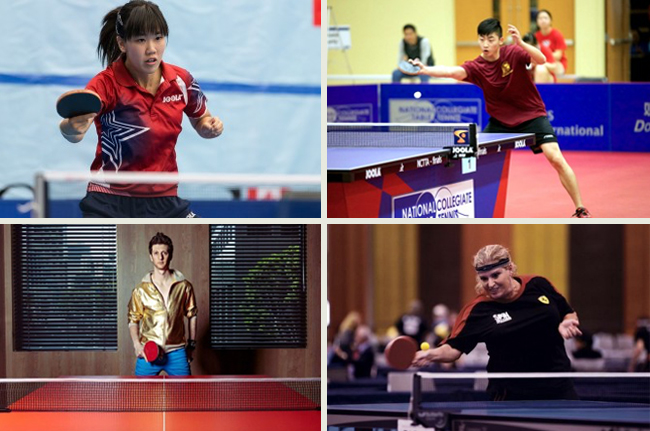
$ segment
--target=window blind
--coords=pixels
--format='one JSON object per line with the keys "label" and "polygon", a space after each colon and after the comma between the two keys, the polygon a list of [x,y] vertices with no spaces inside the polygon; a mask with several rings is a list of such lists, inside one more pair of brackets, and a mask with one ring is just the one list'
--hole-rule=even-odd
{"label": "window blind", "polygon": [[12,263],[13,286],[14,348],[18,350],[117,350],[117,226],[93,225],[14,225],[12,237],[13,258]]}
{"label": "window blind", "polygon": [[307,323],[306,318],[306,229],[304,225],[210,225],[210,334],[212,347],[223,349],[258,348],[298,348],[306,346]]}

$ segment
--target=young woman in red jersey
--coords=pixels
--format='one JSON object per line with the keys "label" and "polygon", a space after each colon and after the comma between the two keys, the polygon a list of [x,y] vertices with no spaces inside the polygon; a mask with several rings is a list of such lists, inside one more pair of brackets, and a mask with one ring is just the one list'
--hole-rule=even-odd
{"label": "young woman in red jersey", "polygon": [[536,154],[542,153],[556,170],[561,182],[574,203],[576,210],[572,217],[583,218],[591,217],[590,213],[583,205],[576,177],[572,169],[564,158],[557,142],[557,138],[548,119],[544,103],[526,67],[531,63],[542,66],[546,61],[544,55],[536,48],[524,42],[516,27],[509,25],[508,31],[513,39],[514,44],[503,46],[502,28],[498,20],[491,18],[481,22],[478,27],[479,42],[482,52],[480,56],[459,66],[437,66],[427,67],[419,60],[409,60],[415,65],[420,67],[419,73],[437,77],[446,77],[475,84],[483,90],[487,111],[491,117],[484,133],[536,133],[536,145],[530,149]]}
{"label": "young woman in red jersey", "polygon": [[[193,127],[202,138],[210,139],[219,136],[223,130],[223,125],[219,118],[211,115],[206,106],[207,99],[190,73],[179,67],[162,61],[169,32],[166,20],[157,5],[149,1],[135,0],[113,10],[104,17],[97,50],[102,62],[109,66],[93,78],[85,88],[99,94],[102,104],[101,112],[63,120],[60,124],[61,133],[69,142],[80,142],[94,121],[99,139],[91,172],[177,172],[175,147],[181,128],[183,114],[187,115]],[[177,197],[177,184],[111,184],[90,181],[85,198],[79,203],[84,217],[196,217],[189,207],[189,202]]]}

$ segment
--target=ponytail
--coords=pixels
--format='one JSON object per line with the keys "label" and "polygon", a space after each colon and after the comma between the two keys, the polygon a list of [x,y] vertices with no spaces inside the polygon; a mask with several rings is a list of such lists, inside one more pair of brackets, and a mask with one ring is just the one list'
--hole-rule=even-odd
{"label": "ponytail", "polygon": [[122,53],[121,52],[116,38],[117,34],[116,29],[117,17],[121,8],[119,7],[112,10],[103,18],[97,50],[98,55],[103,65],[109,65],[115,61],[118,60]]}

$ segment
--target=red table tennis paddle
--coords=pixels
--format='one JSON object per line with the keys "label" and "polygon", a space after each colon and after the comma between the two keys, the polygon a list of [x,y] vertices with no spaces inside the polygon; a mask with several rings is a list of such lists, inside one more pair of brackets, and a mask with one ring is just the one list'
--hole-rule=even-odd
{"label": "red table tennis paddle", "polygon": [[145,343],[143,351],[144,357],[145,360],[150,363],[162,359],[164,354],[164,350],[153,341],[149,341]]}
{"label": "red table tennis paddle", "polygon": [[399,336],[388,343],[384,352],[387,361],[390,366],[397,369],[404,370],[410,367],[415,357],[418,347],[416,341],[412,338],[408,336]]}
{"label": "red table tennis paddle", "polygon": [[421,68],[407,61],[401,61],[398,65],[398,69],[402,72],[407,75],[417,75]]}
{"label": "red table tennis paddle", "polygon": [[101,101],[99,96],[95,92],[88,90],[72,90],[61,95],[57,101],[56,108],[59,115],[64,118],[71,118],[92,113],[98,113],[101,109]]}

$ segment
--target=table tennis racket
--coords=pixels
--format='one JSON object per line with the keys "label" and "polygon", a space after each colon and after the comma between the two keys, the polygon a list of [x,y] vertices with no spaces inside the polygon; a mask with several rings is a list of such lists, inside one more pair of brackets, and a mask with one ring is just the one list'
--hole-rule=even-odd
{"label": "table tennis racket", "polygon": [[398,69],[403,73],[407,75],[417,75],[421,68],[410,63],[411,62],[405,61],[401,61],[398,65]]}
{"label": "table tennis racket", "polygon": [[95,92],[88,90],[72,90],[61,95],[57,101],[56,108],[59,115],[64,118],[71,118],[82,115],[93,113],[98,113],[101,109],[101,101],[99,96]]}
{"label": "table tennis racket", "polygon": [[392,367],[400,370],[404,370],[410,367],[415,357],[418,347],[416,341],[412,338],[408,336],[399,336],[388,343],[384,352],[388,364]]}
{"label": "table tennis racket", "polygon": [[164,352],[162,348],[152,341],[149,341],[145,343],[143,351],[144,358],[147,362],[151,363],[156,361],[162,359]]}

